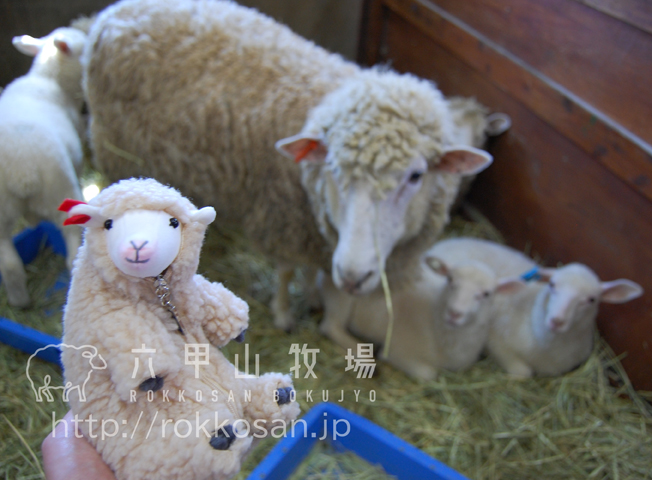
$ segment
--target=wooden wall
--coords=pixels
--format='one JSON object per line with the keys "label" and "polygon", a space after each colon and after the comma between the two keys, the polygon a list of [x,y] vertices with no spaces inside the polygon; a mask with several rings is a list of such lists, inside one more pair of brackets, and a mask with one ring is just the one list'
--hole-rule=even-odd
{"label": "wooden wall", "polygon": [[471,201],[485,213],[505,235],[511,245],[540,255],[549,263],[577,261],[590,265],[603,280],[627,277],[643,285],[646,295],[625,305],[603,305],[599,318],[599,330],[618,354],[628,352],[623,363],[637,389],[652,390],[652,150],[649,144],[652,140],[652,5],[643,0],[366,0],[359,54],[362,64],[390,63],[395,69],[435,80],[445,94],[473,96],[494,110],[508,113],[514,122],[511,131],[492,142],[495,164],[479,177],[472,190]]}

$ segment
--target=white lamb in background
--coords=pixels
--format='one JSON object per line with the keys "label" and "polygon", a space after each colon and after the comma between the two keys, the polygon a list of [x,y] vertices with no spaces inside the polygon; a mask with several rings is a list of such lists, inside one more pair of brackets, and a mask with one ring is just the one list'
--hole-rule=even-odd
{"label": "white lamb in background", "polygon": [[[435,378],[439,370],[463,370],[477,361],[485,345],[489,328],[489,308],[494,296],[514,293],[524,285],[520,279],[498,280],[493,272],[483,264],[475,261],[453,263],[428,255],[414,273],[411,283],[391,293],[395,320],[387,361],[416,379],[429,380]],[[320,286],[326,309],[332,310],[332,319],[339,319],[338,324],[332,323],[322,329],[337,343],[354,351],[358,342],[347,330],[360,338],[379,344],[384,344],[389,317],[383,292],[379,290],[365,297],[352,297],[335,288],[329,276],[323,275]]]}
{"label": "white lamb in background", "polygon": [[543,281],[549,281],[548,285],[533,283],[509,299],[497,299],[492,309],[492,321],[488,342],[488,351],[509,374],[526,379],[534,374],[548,376],[560,375],[578,366],[587,359],[592,351],[599,303],[625,303],[642,295],[643,290],[637,283],[624,279],[607,282],[601,282],[594,272],[585,265],[573,263],[557,269],[540,269],[538,273]]}
{"label": "white lamb in background", "polygon": [[[474,148],[490,129],[481,109],[472,126],[459,127],[456,109],[431,82],[385,69],[363,69],[314,45],[270,18],[232,2],[197,0],[122,0],[101,12],[91,30],[85,56],[85,84],[91,118],[91,134],[96,164],[110,180],[145,175],[175,186],[197,201],[214,205],[221,223],[229,222],[242,228],[258,249],[279,263],[279,285],[273,306],[276,326],[287,329],[295,323],[289,310],[288,285],[296,265],[304,265],[331,271],[336,285],[350,293],[367,294],[379,285],[382,267],[395,282],[401,282],[405,266],[418,264],[421,254],[435,241],[448,219],[448,211],[458,191],[461,173],[474,174],[489,165],[491,156]],[[272,150],[276,147],[299,165]]]}
{"label": "white lamb in background", "polygon": [[472,237],[458,237],[439,241],[428,251],[428,255],[442,258],[451,263],[474,260],[483,263],[493,271],[498,278],[514,276],[520,276],[536,267],[536,262],[520,252],[510,247],[486,240]]}
{"label": "white lamb in background", "polygon": [[[79,59],[87,37],[82,31],[74,28],[59,28],[40,40],[27,36],[15,37],[12,42],[20,52],[36,57],[28,74],[15,80],[6,87],[0,97],[0,224],[0,273],[7,292],[9,305],[17,307],[27,306],[30,300],[26,285],[26,274],[21,260],[13,244],[12,235],[15,222],[23,216],[32,224],[45,219],[60,225],[66,216],[56,209],[64,198],[82,199],[77,176],[81,168],[82,145],[80,138],[83,129],[81,115],[83,99],[81,85],[81,65]],[[69,270],[80,243],[80,229],[75,228],[63,231],[67,252],[67,263]]]}

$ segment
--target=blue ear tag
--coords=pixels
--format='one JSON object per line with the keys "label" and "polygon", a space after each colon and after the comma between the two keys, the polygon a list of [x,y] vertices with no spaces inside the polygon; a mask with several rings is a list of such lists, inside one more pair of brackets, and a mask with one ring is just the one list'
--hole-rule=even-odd
{"label": "blue ear tag", "polygon": [[541,277],[539,273],[539,267],[534,267],[534,268],[528,271],[521,275],[521,279],[528,282],[531,281],[535,281],[540,279]]}

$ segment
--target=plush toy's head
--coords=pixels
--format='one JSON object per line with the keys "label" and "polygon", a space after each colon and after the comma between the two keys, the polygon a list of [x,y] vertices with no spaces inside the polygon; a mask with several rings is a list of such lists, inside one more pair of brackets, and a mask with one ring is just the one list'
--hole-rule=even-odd
{"label": "plush toy's head", "polygon": [[[88,204],[72,200],[63,201],[60,209],[68,212],[68,218],[63,225],[81,224],[86,227],[85,242],[91,244],[95,254],[105,253],[119,271],[129,276],[141,278],[154,277],[162,273],[178,258],[185,257],[185,263],[196,265],[204,229],[215,219],[215,211],[211,206],[198,210],[175,190],[150,179],[131,179],[122,181],[107,188]],[[182,246],[190,251],[182,253]]]}

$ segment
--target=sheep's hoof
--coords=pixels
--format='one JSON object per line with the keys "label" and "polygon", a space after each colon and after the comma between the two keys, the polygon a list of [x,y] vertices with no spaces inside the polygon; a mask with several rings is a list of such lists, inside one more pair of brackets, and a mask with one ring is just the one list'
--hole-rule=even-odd
{"label": "sheep's hoof", "polygon": [[235,436],[231,425],[226,425],[217,432],[212,436],[209,442],[212,448],[216,450],[227,450],[230,446],[235,440]]}
{"label": "sheep's hoof", "polygon": [[283,387],[285,388],[281,388],[277,389],[277,394],[278,398],[277,403],[280,406],[291,402],[292,399],[293,387]]}
{"label": "sheep's hoof", "polygon": [[151,390],[155,392],[159,390],[163,387],[164,383],[164,377],[156,376],[147,380],[146,380],[139,385],[139,390],[146,392]]}
{"label": "sheep's hoof", "polygon": [[244,340],[247,329],[244,329],[238,336],[234,338],[235,341],[239,343],[242,343]]}

